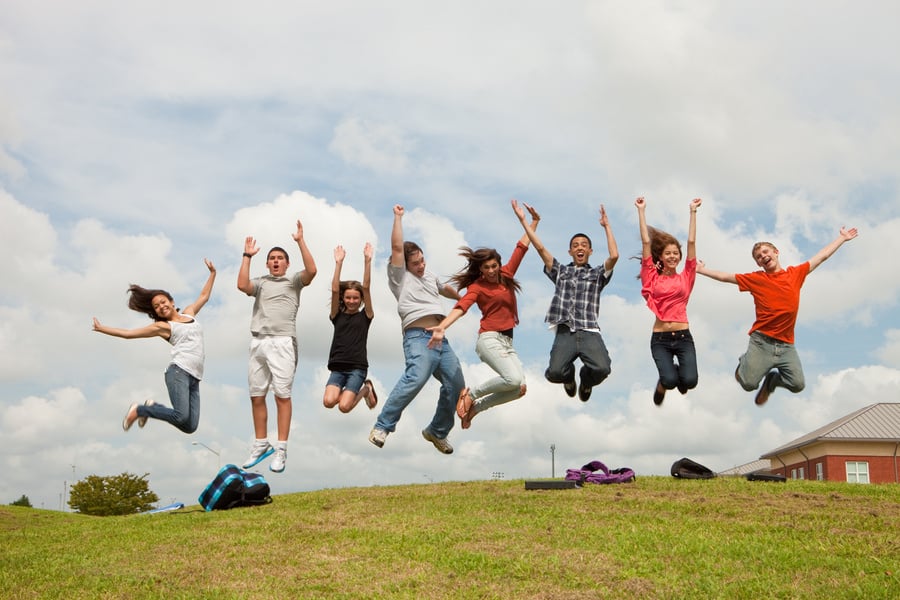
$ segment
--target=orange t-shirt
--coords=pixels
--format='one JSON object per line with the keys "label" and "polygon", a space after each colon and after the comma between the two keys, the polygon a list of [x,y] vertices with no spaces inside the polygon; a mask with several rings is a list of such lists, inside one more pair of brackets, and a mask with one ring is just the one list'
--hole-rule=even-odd
{"label": "orange t-shirt", "polygon": [[756,331],[787,343],[794,343],[794,331],[799,305],[801,288],[810,269],[809,261],[772,274],[761,271],[735,275],[740,291],[748,291],[753,295],[756,312],[756,319],[748,334]]}

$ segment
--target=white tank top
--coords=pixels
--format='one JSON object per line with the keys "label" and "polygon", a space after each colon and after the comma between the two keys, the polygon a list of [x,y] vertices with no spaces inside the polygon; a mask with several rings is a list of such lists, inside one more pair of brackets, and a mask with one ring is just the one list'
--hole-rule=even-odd
{"label": "white tank top", "polygon": [[195,317],[192,322],[186,323],[174,321],[169,321],[171,332],[169,341],[172,346],[171,362],[184,370],[198,379],[202,379],[205,356],[202,329]]}

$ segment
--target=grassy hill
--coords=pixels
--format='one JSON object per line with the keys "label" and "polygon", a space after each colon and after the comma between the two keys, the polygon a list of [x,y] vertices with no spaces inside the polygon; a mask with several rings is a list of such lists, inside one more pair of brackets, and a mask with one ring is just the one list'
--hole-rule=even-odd
{"label": "grassy hill", "polygon": [[0,597],[21,600],[36,598],[418,598],[564,598],[900,598],[900,485],[856,485],[801,481],[782,483],[749,482],[742,479],[683,481],[665,477],[639,477],[635,483],[566,490],[528,491],[520,480],[333,489],[279,496],[268,506],[207,513],[195,505],[176,512],[103,518],[9,506],[0,507]]}

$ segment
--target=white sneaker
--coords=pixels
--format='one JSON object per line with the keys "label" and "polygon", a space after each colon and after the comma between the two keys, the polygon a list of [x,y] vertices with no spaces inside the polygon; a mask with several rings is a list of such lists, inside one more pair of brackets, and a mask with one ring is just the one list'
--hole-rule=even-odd
{"label": "white sneaker", "polygon": [[453,448],[445,438],[439,438],[433,434],[430,430],[424,429],[422,432],[423,438],[432,443],[438,451],[444,454],[453,454]]}
{"label": "white sneaker", "polygon": [[[138,427],[143,428],[146,424],[149,417],[143,416],[145,417],[138,417],[137,421]],[[155,404],[155,401],[151,399],[144,400],[144,406],[150,406]]]}
{"label": "white sneaker", "polygon": [[371,443],[380,448],[384,445],[388,432],[384,430],[376,428],[373,428],[370,433],[368,438]]}
{"label": "white sneaker", "polygon": [[279,473],[284,471],[285,467],[286,459],[286,448],[282,447],[274,449],[274,456],[271,463],[269,468],[273,472]]}
{"label": "white sneaker", "polygon": [[255,442],[251,449],[250,457],[243,463],[242,468],[248,469],[254,466],[272,454],[275,450],[267,441],[263,444]]}

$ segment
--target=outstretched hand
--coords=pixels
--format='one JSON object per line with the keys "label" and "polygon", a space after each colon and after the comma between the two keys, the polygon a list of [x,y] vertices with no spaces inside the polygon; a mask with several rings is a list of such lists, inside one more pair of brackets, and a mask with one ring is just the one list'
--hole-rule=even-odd
{"label": "outstretched hand", "polygon": [[848,241],[854,239],[858,234],[857,228],[846,229],[845,227],[841,227],[840,234],[844,241]]}
{"label": "outstretched hand", "polygon": [[644,198],[645,197],[637,197],[635,201],[635,205],[640,211],[640,209],[644,209],[646,206],[646,202]]}
{"label": "outstretched hand", "polygon": [[245,239],[244,253],[252,256],[259,252],[259,248],[256,244],[256,240],[251,236],[247,236]]}
{"label": "outstretched hand", "polygon": [[292,238],[299,243],[303,238],[303,226],[299,218],[296,223],[297,227],[296,232],[292,234]]}
{"label": "outstretched hand", "polygon": [[343,262],[346,256],[346,252],[342,245],[338,245],[334,250],[334,256],[335,262],[339,263]]}
{"label": "outstretched hand", "polygon": [[599,222],[601,226],[605,228],[609,225],[608,217],[603,204],[600,204],[600,217]]}
{"label": "outstretched hand", "polygon": [[364,249],[364,258],[365,262],[369,262],[373,259],[374,253],[374,249],[370,242],[366,242]]}
{"label": "outstretched hand", "polygon": [[204,258],[204,262],[211,274],[212,273],[216,273],[216,269],[214,265],[210,259]]}
{"label": "outstretched hand", "polygon": [[696,198],[691,201],[690,206],[691,211],[695,211],[700,207],[702,203],[702,199],[698,198]]}
{"label": "outstretched hand", "polygon": [[403,206],[399,204],[398,204],[393,207],[393,212],[396,217],[403,217],[405,213],[405,210]]}
{"label": "outstretched hand", "polygon": [[102,327],[101,323],[99,321],[95,316],[93,319],[93,328],[92,326],[93,331],[101,331]]}

